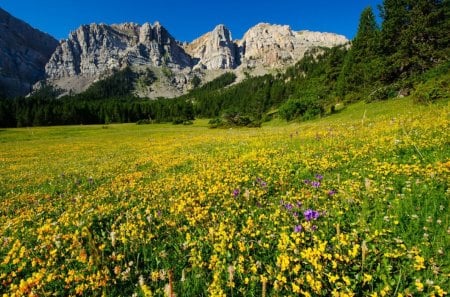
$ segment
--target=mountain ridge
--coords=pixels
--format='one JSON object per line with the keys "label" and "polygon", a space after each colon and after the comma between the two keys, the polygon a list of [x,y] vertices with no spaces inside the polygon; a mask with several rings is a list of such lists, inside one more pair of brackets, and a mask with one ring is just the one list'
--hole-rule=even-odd
{"label": "mountain ridge", "polygon": [[[140,96],[154,98],[162,96],[171,97],[181,95],[189,89],[191,81],[195,76],[201,77],[203,81],[209,81],[226,71],[234,71],[240,78],[244,77],[243,73],[264,74],[274,69],[292,65],[303,57],[306,51],[314,47],[331,47],[349,42],[344,36],[338,34],[306,31],[294,31],[288,26],[260,23],[248,30],[241,39],[234,40],[230,31],[225,25],[221,24],[189,43],[177,41],[158,21],[153,24],[147,23],[141,25],[134,23],[126,23],[110,25],[100,24],[83,25],[69,35],[68,39],[62,41],[45,67],[49,82],[63,89],[78,93],[95,81],[115,70],[129,66],[137,68],[149,68],[158,73],[162,68],[164,75],[158,75],[159,83],[149,92],[142,92]],[[167,93],[167,89],[174,89],[172,93]]]}
{"label": "mountain ridge", "polygon": [[22,95],[29,93],[33,85],[38,81],[45,78],[44,66],[58,45],[58,41],[48,34],[43,32],[16,18],[0,7],[0,87],[4,96],[11,97]]}
{"label": "mountain ridge", "polygon": [[155,75],[157,80],[135,92],[136,96],[152,98],[180,96],[191,88],[194,79],[200,78],[203,83],[207,82],[228,71],[235,72],[238,82],[249,75],[262,75],[279,68],[290,66],[301,59],[306,51],[314,47],[330,47],[348,42],[345,36],[332,33],[301,31],[294,31],[288,26],[275,25],[260,23],[248,29],[241,39],[233,39],[231,32],[223,23],[190,42],[181,42],[174,38],[167,29],[158,22],[139,24],[130,22],[118,24],[93,23],[80,26],[69,34],[68,38],[58,41],[49,35],[33,28],[0,8],[0,95],[10,97],[27,94],[33,89],[40,88],[43,82],[63,90],[65,94],[82,92],[95,82],[109,76],[116,71],[131,66],[135,72],[151,70]]}

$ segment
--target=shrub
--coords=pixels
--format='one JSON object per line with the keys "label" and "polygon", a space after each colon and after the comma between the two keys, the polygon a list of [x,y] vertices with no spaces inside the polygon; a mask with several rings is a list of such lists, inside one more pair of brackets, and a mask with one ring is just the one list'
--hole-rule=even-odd
{"label": "shrub", "polygon": [[290,99],[282,105],[279,109],[279,113],[280,117],[288,121],[298,118],[302,120],[308,120],[316,117],[324,113],[324,108],[320,103],[315,100],[311,99]]}
{"label": "shrub", "polygon": [[450,85],[448,80],[449,76],[442,78],[434,78],[426,82],[417,85],[412,95],[415,102],[421,104],[428,104],[436,102],[438,100],[450,97]]}

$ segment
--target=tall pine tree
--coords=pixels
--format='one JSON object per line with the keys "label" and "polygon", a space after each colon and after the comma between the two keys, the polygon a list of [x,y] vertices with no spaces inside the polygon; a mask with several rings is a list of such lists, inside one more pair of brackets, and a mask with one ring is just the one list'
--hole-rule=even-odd
{"label": "tall pine tree", "polygon": [[338,92],[341,96],[347,93],[360,90],[365,89],[376,80],[377,68],[377,60],[379,49],[379,29],[372,8],[368,7],[363,11],[361,15],[357,33],[352,42],[352,45],[346,56],[342,70],[338,82]]}
{"label": "tall pine tree", "polygon": [[443,60],[448,60],[449,35],[450,35],[450,0],[384,0],[380,10],[383,21],[382,26],[382,48],[385,59],[384,72],[382,77],[384,81],[389,83],[402,78],[409,77],[414,74],[423,72]]}

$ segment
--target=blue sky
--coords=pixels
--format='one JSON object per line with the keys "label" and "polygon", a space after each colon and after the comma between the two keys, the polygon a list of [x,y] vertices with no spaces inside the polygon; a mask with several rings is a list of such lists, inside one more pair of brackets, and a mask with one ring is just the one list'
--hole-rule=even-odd
{"label": "blue sky", "polygon": [[110,24],[128,22],[142,23],[159,21],[179,41],[190,41],[211,30],[218,24],[224,24],[231,30],[234,39],[239,39],[251,27],[261,22],[276,24],[289,25],[295,30],[307,30],[338,33],[344,35],[348,38],[353,38],[356,32],[361,11],[370,5],[378,16],[377,6],[383,0],[344,0],[340,1],[326,0],[303,0],[271,1],[262,0],[238,1],[199,1],[191,2],[176,0],[76,0],[1,0],[0,7],[7,11],[16,17],[25,21],[34,27],[50,34],[58,39],[68,38],[69,33],[83,24],[98,23]]}

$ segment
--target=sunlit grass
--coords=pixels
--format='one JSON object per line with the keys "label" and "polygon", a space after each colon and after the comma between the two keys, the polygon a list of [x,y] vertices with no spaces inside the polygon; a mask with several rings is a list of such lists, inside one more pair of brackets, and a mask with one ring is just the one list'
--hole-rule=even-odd
{"label": "sunlit grass", "polygon": [[168,296],[168,286],[178,296],[445,296],[449,290],[450,262],[449,182],[450,162],[448,101],[431,106],[413,105],[408,98],[393,101],[350,105],[335,115],[305,123],[268,123],[257,129],[207,129],[207,120],[196,121],[193,126],[155,125],[120,125],[9,129],[0,131],[0,292],[7,296],[83,295],[88,296]]}

